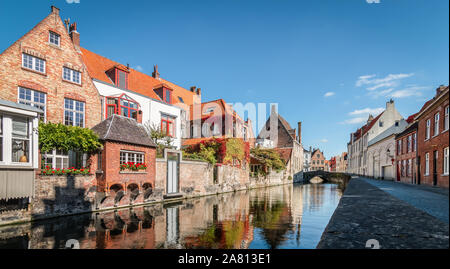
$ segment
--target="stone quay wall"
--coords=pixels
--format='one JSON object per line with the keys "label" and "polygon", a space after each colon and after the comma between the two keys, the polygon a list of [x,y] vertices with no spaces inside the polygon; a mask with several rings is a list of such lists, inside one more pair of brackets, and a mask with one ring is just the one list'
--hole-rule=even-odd
{"label": "stone quay wall", "polygon": [[[144,199],[130,199],[132,192],[125,192],[121,200],[111,204],[103,201],[110,198],[114,199],[114,194],[97,192],[97,182],[95,175],[59,176],[36,176],[35,195],[31,200],[28,209],[0,212],[0,225],[5,225],[36,220],[106,210],[167,201],[171,198],[165,197],[167,186],[167,162],[163,159],[157,159],[156,164],[155,186],[151,195]],[[213,166],[207,162],[199,161],[183,160],[180,162],[179,191],[177,199],[185,199],[256,188],[293,183],[288,178],[285,171],[279,173],[272,172],[266,176],[250,177],[249,169],[243,169],[236,167],[221,165]],[[144,196],[142,192],[138,197]]]}

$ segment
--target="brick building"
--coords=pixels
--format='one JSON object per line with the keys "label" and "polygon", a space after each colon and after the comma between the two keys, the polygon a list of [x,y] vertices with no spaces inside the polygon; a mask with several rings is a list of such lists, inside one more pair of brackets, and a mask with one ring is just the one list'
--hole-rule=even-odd
{"label": "brick building", "polygon": [[418,122],[414,120],[416,114],[409,116],[406,121],[408,125],[405,130],[395,136],[396,154],[396,173],[395,177],[396,181],[400,181],[406,183],[417,184],[421,184],[418,180],[417,167],[417,134]]}
{"label": "brick building", "polygon": [[[142,202],[147,199],[155,185],[156,167],[156,145],[147,135],[144,127],[133,119],[115,114],[91,129],[99,135],[99,137],[104,145],[101,153],[93,157],[96,169],[96,175],[98,190],[101,193],[109,194],[113,198],[127,194],[127,199],[122,199],[119,197],[110,201],[112,206],[119,202],[126,205],[132,202]],[[141,167],[132,169],[126,166],[130,164]],[[104,208],[107,206],[108,201],[103,203]]]}
{"label": "brick building", "polygon": [[[78,32],[74,31],[69,35],[68,30],[59,16],[59,9],[52,6],[50,14],[27,33],[0,54],[0,61],[5,64],[0,65],[0,99],[11,101],[41,109],[40,119],[46,122],[59,123],[88,128],[92,127],[101,121],[101,105],[98,93],[89,76],[81,58],[79,47],[75,46],[73,40],[79,40]],[[56,151],[45,153],[45,165],[50,165],[56,168],[60,168],[72,166],[84,166],[86,159],[73,152],[60,153]]]}
{"label": "brick building", "polygon": [[311,171],[315,171],[319,170],[326,171],[327,169],[326,160],[324,155],[323,152],[320,151],[320,149],[314,149],[311,155]]}
{"label": "brick building", "polygon": [[415,118],[418,122],[418,132],[417,136],[418,150],[418,160],[419,164],[418,171],[418,183],[423,184],[449,188],[449,86],[441,86],[436,89],[436,93],[434,97],[426,103],[418,113]]}

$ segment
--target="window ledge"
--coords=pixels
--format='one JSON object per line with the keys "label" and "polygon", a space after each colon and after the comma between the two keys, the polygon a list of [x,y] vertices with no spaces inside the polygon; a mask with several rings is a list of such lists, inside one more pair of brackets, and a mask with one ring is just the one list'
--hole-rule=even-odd
{"label": "window ledge", "polygon": [[47,43],[48,45],[56,49],[62,50],[60,44],[59,46],[55,44],[48,42]]}
{"label": "window ledge", "polygon": [[149,174],[146,172],[142,172],[128,171],[120,171],[119,174]]}
{"label": "window ledge", "polygon": [[47,73],[43,73],[35,70],[33,69],[28,68],[21,66],[21,69],[27,71],[38,74],[43,76],[47,76]]}
{"label": "window ledge", "polygon": [[441,174],[441,176],[449,176],[448,172],[447,174]]}
{"label": "window ledge", "polygon": [[449,129],[445,129],[447,130],[443,130],[441,133],[441,134],[449,131]]}
{"label": "window ledge", "polygon": [[62,77],[62,81],[68,83],[82,87],[82,83],[78,83],[68,80],[67,80],[63,78]]}

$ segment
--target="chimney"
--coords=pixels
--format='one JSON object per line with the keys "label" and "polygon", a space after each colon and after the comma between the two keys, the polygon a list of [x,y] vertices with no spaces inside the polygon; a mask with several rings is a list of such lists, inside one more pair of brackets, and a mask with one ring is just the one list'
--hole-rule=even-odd
{"label": "chimney", "polygon": [[394,102],[394,100],[392,99],[390,99],[389,102],[386,103],[386,110],[393,109],[395,105]]}
{"label": "chimney", "polygon": [[69,30],[70,36],[72,40],[72,41],[76,48],[79,48],[80,46],[80,35],[77,31],[77,25],[78,24],[74,23],[70,25]]}
{"label": "chimney", "polygon": [[277,114],[277,109],[275,104],[274,103],[271,107],[271,114],[275,114],[273,115]]}
{"label": "chimney", "polygon": [[201,94],[201,88],[197,88],[196,90],[196,94],[200,96]]}
{"label": "chimney", "polygon": [[301,142],[301,132],[302,128],[301,130],[302,124],[302,122],[298,122],[298,141],[301,145],[302,140]]}
{"label": "chimney", "polygon": [[194,93],[196,89],[196,86],[191,86],[190,89],[190,91]]}
{"label": "chimney", "polygon": [[435,97],[439,96],[442,91],[447,87],[443,85],[441,85],[436,89],[436,93]]}
{"label": "chimney", "polygon": [[367,124],[369,124],[373,119],[374,118],[373,115],[369,114],[368,121],[367,119]]}
{"label": "chimney", "polygon": [[59,15],[59,13],[60,9],[52,5],[51,8],[51,13],[56,13],[54,14]]}
{"label": "chimney", "polygon": [[158,71],[158,65],[154,65],[154,70],[152,74],[152,77],[156,79],[159,79],[160,77],[160,73]]}

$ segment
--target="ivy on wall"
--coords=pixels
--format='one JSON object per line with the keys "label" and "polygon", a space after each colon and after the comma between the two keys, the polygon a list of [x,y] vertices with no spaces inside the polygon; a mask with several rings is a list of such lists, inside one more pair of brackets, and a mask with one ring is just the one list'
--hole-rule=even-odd
{"label": "ivy on wall", "polygon": [[93,153],[102,148],[102,144],[99,140],[98,136],[90,129],[73,126],[69,126],[61,124],[47,123],[40,122],[38,127],[39,137],[39,147],[42,152],[48,152],[56,149],[66,151],[72,151],[88,153]]}
{"label": "ivy on wall", "polygon": [[[279,153],[273,149],[265,149],[261,148],[257,147],[259,148],[253,148],[251,151],[252,156],[256,158],[261,164],[263,167],[271,169],[276,171],[279,172],[286,169],[286,165],[284,160],[280,157]],[[266,171],[266,169],[264,169],[264,174]]]}
{"label": "ivy on wall", "polygon": [[214,138],[210,139],[206,139],[195,145],[191,145],[183,150],[183,159],[190,159],[207,161],[213,165],[220,163],[230,165],[234,165],[234,160],[238,161],[240,167],[241,166],[249,162],[250,154],[249,143],[245,142],[241,139],[237,138]]}

